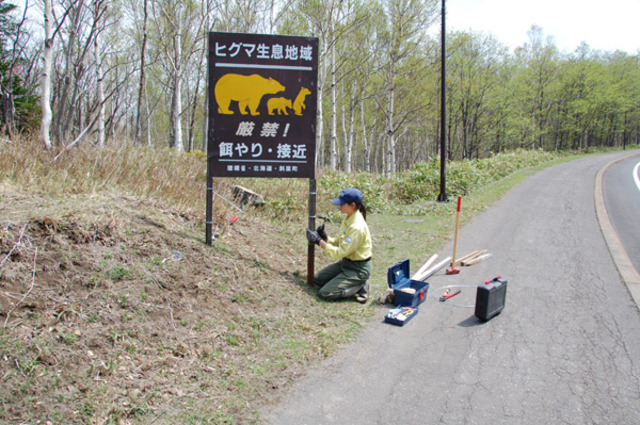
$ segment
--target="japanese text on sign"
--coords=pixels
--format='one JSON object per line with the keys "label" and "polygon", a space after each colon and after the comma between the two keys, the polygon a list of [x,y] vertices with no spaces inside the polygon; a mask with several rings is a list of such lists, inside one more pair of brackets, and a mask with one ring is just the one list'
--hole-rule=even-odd
{"label": "japanese text on sign", "polygon": [[233,42],[229,45],[216,42],[215,47],[215,56],[222,58],[226,57],[235,58],[242,53],[246,58],[267,59],[273,59],[277,60],[282,59],[294,61],[301,59],[307,61],[313,61],[313,46],[284,45],[276,43],[269,45],[262,43],[257,44],[251,43],[241,43]]}
{"label": "japanese text on sign", "polygon": [[317,38],[223,33],[210,33],[209,108],[210,120],[213,124],[209,136],[208,149],[212,175],[219,176],[260,177],[315,177],[315,125],[317,105]]}

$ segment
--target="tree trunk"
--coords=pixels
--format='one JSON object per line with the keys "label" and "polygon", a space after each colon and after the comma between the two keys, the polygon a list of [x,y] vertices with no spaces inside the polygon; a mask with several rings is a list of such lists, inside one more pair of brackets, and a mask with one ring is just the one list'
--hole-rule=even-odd
{"label": "tree trunk", "polygon": [[147,136],[147,146],[152,146],[151,120],[151,110],[149,107],[149,99],[147,95],[147,90],[145,85],[145,107],[147,126],[146,124]]}
{"label": "tree trunk", "polygon": [[102,59],[98,39],[98,35],[96,35],[95,44],[96,71],[97,91],[98,110],[97,129],[98,137],[97,142],[98,148],[103,148],[105,145],[106,136],[105,138],[105,97],[103,84],[102,65]]}
{"label": "tree trunk", "polygon": [[[74,65],[73,56],[74,52],[77,52],[78,34],[84,1],[80,0],[77,4],[70,5],[69,14],[71,18],[70,28],[66,48],[64,76],[62,83],[62,87],[57,98],[56,105],[56,115],[54,125],[54,133],[56,138],[60,141],[65,141],[69,135],[67,134],[74,118],[75,104],[75,93],[78,88],[77,73],[77,69]],[[72,80],[74,80],[74,95],[69,99],[69,92],[71,89]],[[77,125],[82,128],[82,123],[80,120]]]}
{"label": "tree trunk", "polygon": [[364,156],[364,168],[366,172],[371,172],[370,161],[370,145],[367,137],[364,108],[365,109],[364,95],[363,94],[360,103],[360,116],[362,131],[363,142]]}
{"label": "tree trunk", "polygon": [[[195,126],[196,116],[199,104],[198,100],[200,92],[200,86],[202,79],[202,67],[197,67],[196,78],[196,84],[193,95],[193,101],[191,105],[190,119],[188,125],[188,152],[192,151],[195,132]],[[207,43],[206,40],[200,58],[199,63],[207,65],[207,47],[206,49]],[[205,93],[206,91],[206,83],[205,86]],[[206,97],[205,100],[206,103]]]}
{"label": "tree trunk", "polygon": [[[323,134],[324,128],[323,101],[322,103],[324,86],[326,78],[326,68],[324,64],[327,61],[323,61],[319,65],[318,75],[317,98],[317,110],[316,133],[316,164],[322,166],[325,164],[324,151],[324,141]],[[321,43],[322,52],[321,52],[320,57],[326,57],[326,43]]]}
{"label": "tree trunk", "polygon": [[148,1],[144,0],[143,13],[143,30],[141,46],[140,69],[140,81],[138,93],[136,116],[135,135],[135,140],[138,144],[142,144],[142,125],[141,121],[142,111],[142,102],[144,93],[145,81],[145,69],[147,34],[148,11],[147,7],[148,5]]}
{"label": "tree trunk", "polygon": [[[336,122],[337,112],[336,79],[335,47],[335,40],[332,40],[331,49],[331,139],[330,143],[331,153],[331,170],[336,172],[337,166],[337,124]],[[334,22],[332,19],[331,24],[331,31],[332,39],[334,36]]]}
{"label": "tree trunk", "polygon": [[181,78],[176,71],[173,80],[173,85],[170,118],[170,147],[174,148],[176,152],[182,152],[184,149],[182,135],[181,115],[180,111],[181,107]]}
{"label": "tree trunk", "polygon": [[347,172],[351,173],[353,170],[353,158],[354,146],[355,118],[355,110],[356,106],[354,98],[356,94],[356,83],[354,80],[353,85],[352,95],[350,96],[349,121],[348,135],[346,137],[347,143],[346,162]]}
{"label": "tree trunk", "polygon": [[173,147],[177,153],[184,152],[181,118],[182,90],[182,5],[178,4],[179,10],[176,17],[176,33],[174,39],[174,72],[172,84],[172,98],[170,116],[170,147]]}
{"label": "tree trunk", "polygon": [[392,72],[389,79],[388,104],[387,127],[387,167],[386,169],[388,175],[396,172],[396,162],[394,120],[395,98],[395,88],[393,82],[395,78]]}
{"label": "tree trunk", "polygon": [[44,26],[45,34],[43,62],[42,87],[42,95],[41,99],[42,115],[40,137],[46,149],[51,149],[53,147],[50,136],[50,130],[52,119],[52,112],[50,102],[51,78],[53,55],[52,44],[53,46],[52,21],[52,4],[51,0],[44,0]]}

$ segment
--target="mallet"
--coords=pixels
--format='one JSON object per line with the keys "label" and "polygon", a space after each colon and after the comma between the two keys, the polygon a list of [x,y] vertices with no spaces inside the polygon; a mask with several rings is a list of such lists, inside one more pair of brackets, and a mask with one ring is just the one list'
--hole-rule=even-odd
{"label": "mallet", "polygon": [[458,199],[456,218],[455,228],[454,241],[453,254],[452,258],[451,267],[445,271],[447,275],[458,274],[461,268],[455,267],[456,261],[456,253],[458,236],[459,222],[460,213],[461,205],[461,196],[459,196]]}

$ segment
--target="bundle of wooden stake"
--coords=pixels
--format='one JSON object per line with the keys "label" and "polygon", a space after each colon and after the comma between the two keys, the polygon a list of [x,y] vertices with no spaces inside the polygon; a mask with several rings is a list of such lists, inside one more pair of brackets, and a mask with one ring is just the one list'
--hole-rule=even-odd
{"label": "bundle of wooden stake", "polygon": [[[448,257],[437,263],[436,262],[438,258],[438,254],[434,254],[429,260],[422,265],[418,271],[411,276],[411,280],[424,281],[431,276],[451,263],[452,257]],[[464,266],[470,266],[489,258],[493,255],[485,249],[483,250],[476,250],[458,259],[456,259],[455,264],[451,264],[451,267]]]}
{"label": "bundle of wooden stake", "polygon": [[456,265],[452,265],[455,267],[458,264],[462,266],[470,266],[475,264],[484,260],[492,257],[492,254],[485,249],[483,250],[477,250],[470,253],[456,260]]}

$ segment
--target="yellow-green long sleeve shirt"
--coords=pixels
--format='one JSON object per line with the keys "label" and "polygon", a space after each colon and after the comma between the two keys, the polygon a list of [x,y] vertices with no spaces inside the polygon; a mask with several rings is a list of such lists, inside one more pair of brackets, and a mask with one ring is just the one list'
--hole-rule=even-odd
{"label": "yellow-green long sleeve shirt", "polygon": [[335,260],[346,258],[353,261],[360,261],[370,258],[372,254],[372,240],[368,226],[361,212],[356,210],[351,216],[347,217],[341,226],[339,237],[329,237],[326,245],[324,251],[328,256]]}

